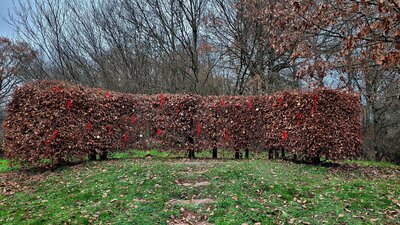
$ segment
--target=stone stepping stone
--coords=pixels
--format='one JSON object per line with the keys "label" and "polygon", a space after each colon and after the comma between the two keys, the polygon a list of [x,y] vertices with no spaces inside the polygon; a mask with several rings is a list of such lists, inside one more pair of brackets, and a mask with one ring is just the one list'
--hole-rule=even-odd
{"label": "stone stepping stone", "polygon": [[207,181],[202,181],[204,182],[199,182],[192,184],[194,183],[181,183],[177,185],[188,187],[196,187],[205,186],[209,186],[211,183]]}
{"label": "stone stepping stone", "polygon": [[187,205],[194,204],[192,205],[208,204],[215,203],[217,202],[213,199],[207,198],[203,199],[199,199],[185,200],[173,199],[168,202],[169,204],[173,205],[178,204]]}
{"label": "stone stepping stone", "polygon": [[184,223],[186,222],[174,223],[170,223],[167,225],[213,225],[210,223],[206,222],[202,221],[204,222],[190,222],[190,223],[188,222]]}

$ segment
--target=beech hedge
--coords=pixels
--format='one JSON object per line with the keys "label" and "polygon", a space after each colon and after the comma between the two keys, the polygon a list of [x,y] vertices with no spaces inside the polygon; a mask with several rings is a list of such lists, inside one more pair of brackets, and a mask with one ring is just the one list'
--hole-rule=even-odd
{"label": "beech hedge", "polygon": [[186,94],[171,94],[143,95],[120,93],[56,81],[39,81],[22,86],[16,90],[9,105],[4,125],[4,141],[3,146],[6,157],[25,165],[41,165],[49,162],[53,164],[82,160],[99,155],[131,149],[148,149],[157,148],[165,150],[186,151],[193,157],[195,152],[215,148],[230,149],[237,152],[242,149],[257,151],[268,149],[282,149],[288,153],[306,158],[319,157],[323,156],[330,159],[344,159],[357,157],[360,153],[361,145],[361,112],[360,95],[350,92],[326,89],[319,89],[312,91],[286,91],[267,96],[202,96]]}

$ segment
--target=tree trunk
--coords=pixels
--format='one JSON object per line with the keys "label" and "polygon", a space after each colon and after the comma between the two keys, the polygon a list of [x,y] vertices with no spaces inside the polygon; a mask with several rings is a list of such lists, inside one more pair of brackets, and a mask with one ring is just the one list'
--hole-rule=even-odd
{"label": "tree trunk", "polygon": [[279,153],[278,149],[273,148],[275,149],[273,150],[275,155],[275,158],[278,159],[279,159]]}
{"label": "tree trunk", "polygon": [[88,157],[89,161],[93,161],[96,160],[96,152],[92,150],[91,152],[90,150]]}
{"label": "tree trunk", "polygon": [[312,158],[312,163],[316,165],[319,164],[320,164],[321,160],[320,162],[320,156],[316,156]]}
{"label": "tree trunk", "polygon": [[249,159],[249,149],[246,148],[245,151],[245,158],[248,159]]}
{"label": "tree trunk", "polygon": [[106,151],[102,151],[100,155],[100,160],[107,160],[108,156],[107,158],[107,153],[109,153],[105,150]]}
{"label": "tree trunk", "polygon": [[190,149],[188,153],[188,158],[190,159],[194,159],[195,157],[195,153],[194,149]]}
{"label": "tree trunk", "polygon": [[213,147],[212,152],[212,157],[213,159],[217,159],[217,147]]}
{"label": "tree trunk", "polygon": [[240,150],[235,150],[235,159],[240,159]]}
{"label": "tree trunk", "polygon": [[268,150],[268,159],[271,160],[273,159],[273,149],[271,148],[269,149]]}

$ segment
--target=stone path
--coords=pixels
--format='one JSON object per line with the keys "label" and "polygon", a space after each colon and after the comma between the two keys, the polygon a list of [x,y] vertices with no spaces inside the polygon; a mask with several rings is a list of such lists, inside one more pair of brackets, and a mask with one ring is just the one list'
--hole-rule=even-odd
{"label": "stone path", "polygon": [[[181,211],[181,218],[171,218],[171,220],[167,221],[167,224],[172,225],[187,225],[191,224],[196,225],[211,225],[207,221],[207,216],[204,214],[199,216],[197,212],[192,212],[184,207],[187,205],[193,205],[214,204],[217,202],[213,199],[209,198],[204,198],[202,199],[196,198],[196,193],[189,199],[171,199],[166,203],[171,206],[178,204],[182,206]],[[212,167],[213,164],[218,163],[217,161],[181,161],[179,162],[174,162],[174,164],[179,164],[177,163],[188,165],[185,169],[185,171],[181,171],[182,176],[190,174],[196,174],[200,175],[206,173],[208,167]],[[176,181],[178,185],[187,188],[206,187],[211,185],[210,181],[204,180],[204,176],[198,176],[202,179],[196,181],[178,180]]]}

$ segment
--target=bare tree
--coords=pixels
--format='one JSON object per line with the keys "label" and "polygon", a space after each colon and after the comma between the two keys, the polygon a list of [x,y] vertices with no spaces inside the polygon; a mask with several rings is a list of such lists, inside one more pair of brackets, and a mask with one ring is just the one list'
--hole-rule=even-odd
{"label": "bare tree", "polygon": [[[296,81],[295,72],[296,65],[292,64],[290,59],[293,49],[278,54],[268,40],[268,34],[269,26],[274,26],[274,24],[263,23],[263,21],[253,17],[254,10],[243,1],[233,0],[226,1],[218,0],[214,0],[214,10],[211,14],[209,23],[218,45],[224,53],[224,62],[221,69],[225,70],[230,80],[233,80],[231,94],[241,94],[249,93],[251,84],[258,80],[258,88],[251,91],[253,93],[259,93],[272,92],[290,87],[296,87],[300,84]],[[262,5],[267,3],[258,3]]]}
{"label": "bare tree", "polygon": [[10,96],[15,88],[25,79],[24,76],[25,68],[29,67],[29,64],[33,61],[36,56],[36,54],[28,44],[23,42],[15,42],[9,39],[4,37],[0,37],[0,105],[4,105],[8,101]]}
{"label": "bare tree", "polygon": [[176,85],[174,87],[176,92],[189,92],[205,94],[206,90],[212,90],[206,86],[212,84],[212,70],[221,58],[217,55],[210,54],[210,51],[203,51],[203,46],[208,45],[206,32],[203,21],[208,10],[208,1],[198,0],[163,0],[131,1],[124,1],[128,12],[136,11],[138,14],[129,14],[128,21],[137,26],[145,32],[146,36],[151,38],[157,45],[171,66],[171,83]]}

